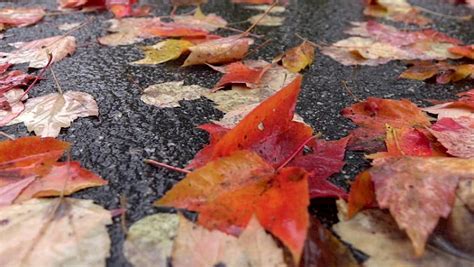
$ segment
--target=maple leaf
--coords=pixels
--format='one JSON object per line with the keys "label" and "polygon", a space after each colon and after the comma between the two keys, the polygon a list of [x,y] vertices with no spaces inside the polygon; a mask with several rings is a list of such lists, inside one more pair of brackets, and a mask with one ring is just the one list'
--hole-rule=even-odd
{"label": "maple leaf", "polygon": [[378,151],[382,150],[385,133],[387,124],[395,128],[400,128],[404,126],[415,127],[425,127],[430,125],[429,119],[424,112],[411,102],[405,99],[399,100],[384,99],[378,98],[370,97],[366,100],[355,104],[342,110],[342,115],[350,119],[360,127],[351,132],[352,138],[349,144],[349,148],[354,150],[373,151]]}
{"label": "maple leaf", "polygon": [[399,128],[395,128],[388,125],[386,127],[386,136],[385,138],[386,152],[380,152],[366,156],[367,158],[375,160],[382,160],[387,157],[410,156],[428,157],[435,156],[446,156],[434,143],[424,131],[407,126],[403,126]]}
{"label": "maple leaf", "polygon": [[111,32],[111,34],[98,38],[98,42],[101,44],[111,46],[128,45],[136,43],[141,41],[145,39],[156,37],[154,34],[147,30],[148,29],[161,25],[161,18],[153,17],[151,18],[126,18],[118,20],[116,19],[109,20],[110,26],[106,31]]}
{"label": "maple leaf", "polygon": [[144,52],[145,54],[145,58],[131,63],[133,64],[159,64],[179,58],[182,54],[189,50],[190,46],[191,47],[195,45],[191,42],[186,40],[167,39],[156,44],[152,46],[147,46],[143,47]]}
{"label": "maple leaf", "polygon": [[322,53],[345,65],[374,65],[383,64],[393,60],[437,60],[454,59],[462,57],[449,52],[449,49],[460,44],[460,40],[448,36],[442,33],[429,29],[418,31],[414,31],[398,30],[397,28],[378,23],[374,21],[364,22],[352,22],[353,27],[347,31],[352,37],[337,42],[332,45],[322,49]]}
{"label": "maple leaf", "polygon": [[210,33],[206,29],[196,26],[198,25],[183,24],[172,22],[160,22],[162,23],[152,26],[154,27],[143,29],[153,36],[164,37],[200,37],[208,35]]}
{"label": "maple leaf", "polygon": [[16,8],[0,8],[0,24],[2,24],[10,26],[23,27],[35,24],[39,21],[44,17],[46,13],[43,8],[39,7],[27,8],[21,7]]}
{"label": "maple leaf", "polygon": [[467,159],[440,157],[401,157],[385,159],[382,163],[372,167],[369,171],[374,185],[377,202],[380,208],[388,208],[400,228],[406,231],[413,244],[415,254],[419,256],[424,253],[426,240],[436,226],[440,217],[446,218],[450,213],[455,197],[455,191],[459,181],[463,179],[474,179],[474,161]]}
{"label": "maple leaf", "polygon": [[78,266],[105,266],[105,262],[110,253],[110,241],[106,226],[112,223],[110,212],[95,204],[91,200],[67,199],[33,199],[22,203],[0,208],[0,235],[2,239],[0,246],[0,266],[63,266],[67,265]]}
{"label": "maple leaf", "polygon": [[474,45],[468,45],[464,46],[456,46],[449,48],[449,52],[453,53],[454,54],[462,56],[467,58],[474,59]]}
{"label": "maple leaf", "polygon": [[420,14],[419,10],[412,6],[405,0],[366,0],[366,6],[364,10],[364,14],[369,16],[378,17],[382,17],[391,20],[415,24],[422,26],[428,24],[432,22],[432,20],[421,15]]}
{"label": "maple leaf", "polygon": [[456,95],[460,97],[457,101],[450,101],[432,106],[431,107],[423,108],[423,110],[429,113],[436,114],[438,115],[438,119],[446,118],[454,118],[466,116],[474,118],[474,88],[468,91]]}
{"label": "maple leaf", "polygon": [[466,64],[454,65],[444,62],[433,63],[429,62],[418,62],[409,68],[400,75],[400,78],[419,80],[426,80],[436,75],[436,82],[440,84],[446,84],[446,83],[459,81],[465,79],[474,79],[474,64]]}
{"label": "maple leaf", "polygon": [[56,162],[63,154],[65,150],[69,148],[69,144],[52,138],[24,137],[19,139],[0,142],[0,152],[4,153],[0,160],[0,202],[3,204],[9,204],[13,202],[20,202],[35,197],[57,196],[62,194],[68,195],[85,188],[107,184],[107,182],[88,170],[81,168],[79,163],[75,162],[61,163]]}
{"label": "maple leaf", "polygon": [[265,231],[254,217],[250,220],[246,228],[238,238],[223,233],[218,231],[210,231],[202,227],[196,226],[181,216],[173,253],[173,266],[194,266],[199,267],[214,266],[220,264],[227,266],[263,266],[282,267],[287,266],[284,261],[282,250],[276,244],[272,237],[265,233]]}
{"label": "maple leaf", "polygon": [[443,118],[439,120],[431,127],[430,131],[437,139],[447,150],[449,154],[457,157],[466,158],[474,158],[474,118],[470,117],[460,117],[458,118]]}
{"label": "maple leaf", "polygon": [[140,99],[147,104],[156,106],[161,108],[172,107],[176,107],[180,106],[178,101],[187,100],[193,100],[198,99],[209,91],[208,89],[197,85],[184,85],[184,81],[179,81],[177,82],[169,82],[158,84],[152,85],[146,88],[143,92],[143,94]]}
{"label": "maple leaf", "polygon": [[221,68],[213,67],[213,69],[217,70],[225,74],[219,81],[218,81],[213,90],[214,92],[225,87],[226,86],[232,84],[244,84],[247,88],[252,88],[258,84],[259,84],[262,78],[265,73],[271,66],[271,64],[267,64],[261,67],[252,67],[247,65],[242,62],[235,62]]}
{"label": "maple leaf", "polygon": [[59,93],[54,93],[30,99],[29,99],[25,105],[25,110],[9,124],[24,123],[29,131],[33,131],[38,135],[44,137],[55,137],[59,135],[61,128],[69,127],[72,121],[80,117],[98,116],[98,108],[97,104],[91,95],[83,92],[73,91],[68,91],[63,94]]}
{"label": "maple leaf", "polygon": [[345,150],[349,137],[334,141],[328,141],[317,139],[306,146],[312,151],[304,155],[298,155],[287,165],[303,168],[311,174],[308,179],[310,198],[326,197],[338,197],[347,198],[347,193],[342,189],[336,186],[327,180],[332,175],[341,171],[345,163],[344,160]]}
{"label": "maple leaf", "polygon": [[284,88],[264,101],[251,112],[234,128],[223,136],[218,142],[209,145],[199,152],[187,167],[190,168],[195,168],[203,165],[207,162],[221,157],[229,155],[238,150],[246,149],[250,149],[257,152],[260,156],[275,167],[279,167],[304,142],[312,136],[312,129],[306,125],[298,122],[293,122],[294,111],[296,104],[296,100],[300,90],[301,76],[299,76]]}
{"label": "maple leaf", "polygon": [[151,7],[146,5],[135,8],[132,8],[133,3],[131,2],[135,2],[137,1],[132,1],[126,0],[124,1],[118,1],[121,2],[126,2],[124,3],[116,4],[112,4],[108,6],[108,10],[113,13],[116,18],[121,18],[133,16],[134,17],[138,17],[147,16],[149,15],[151,11]]}
{"label": "maple leaf", "polygon": [[69,55],[73,54],[76,48],[76,39],[72,36],[55,36],[28,42],[21,42],[10,44],[18,49],[8,53],[0,52],[0,64],[7,63],[13,64],[28,63],[30,68],[42,68],[48,65],[49,61],[49,54],[51,54],[52,58],[51,62],[57,62]]}
{"label": "maple leaf", "polygon": [[274,62],[278,62],[281,61],[284,67],[292,72],[297,73],[309,66],[313,62],[314,58],[315,48],[310,42],[304,41],[300,46],[295,47],[288,50],[283,54],[275,58]]}
{"label": "maple leaf", "polygon": [[364,208],[376,206],[376,200],[373,183],[371,177],[370,173],[367,171],[363,171],[357,175],[354,181],[351,186],[348,198],[348,205],[347,218],[349,219],[355,216],[358,212]]}
{"label": "maple leaf", "polygon": [[183,65],[183,67],[192,65],[205,64],[218,64],[231,62],[239,60],[243,58],[247,54],[249,47],[253,42],[253,40],[249,38],[244,38],[240,35],[231,36],[201,43],[188,49],[192,52],[191,53],[186,60]]}
{"label": "maple leaf", "polygon": [[132,225],[129,229],[127,234],[127,238],[124,244],[124,254],[128,261],[135,266],[149,267],[158,266],[166,266],[168,258],[171,258],[172,251],[179,224],[179,216],[175,214],[160,213],[145,217]]}
{"label": "maple leaf", "polygon": [[342,209],[339,209],[340,222],[333,226],[334,232],[345,242],[350,244],[354,248],[361,251],[368,256],[368,260],[364,261],[363,266],[369,267],[392,266],[417,267],[424,266],[461,267],[467,267],[472,266],[472,262],[463,259],[444,252],[441,250],[428,247],[424,255],[420,257],[415,257],[407,252],[411,247],[410,241],[404,233],[400,231],[395,221],[391,218],[389,214],[383,211],[374,209],[366,210],[359,213],[351,220],[344,220],[344,213]]}
{"label": "maple leaf", "polygon": [[312,216],[310,221],[311,223],[305,245],[303,257],[300,266],[305,267],[331,266],[334,267],[358,267],[360,266],[350,250],[330,231],[324,227],[318,219]]}
{"label": "maple leaf", "polygon": [[303,247],[308,225],[308,215],[307,208],[309,201],[307,197],[301,197],[308,194],[307,174],[302,168],[288,167],[277,171],[254,152],[244,150],[236,152],[229,156],[215,160],[189,174],[155,203],[160,206],[171,206],[199,212],[198,223],[209,229],[218,229],[227,233],[238,235],[247,224],[254,213],[264,228],[280,239],[291,251],[295,262],[299,261]]}
{"label": "maple leaf", "polygon": [[223,28],[227,26],[227,21],[220,17],[215,14],[211,14],[205,15],[202,11],[200,7],[198,6],[193,15],[189,15],[173,16],[173,20],[178,24],[191,25],[206,30],[210,32],[214,31],[220,28]]}

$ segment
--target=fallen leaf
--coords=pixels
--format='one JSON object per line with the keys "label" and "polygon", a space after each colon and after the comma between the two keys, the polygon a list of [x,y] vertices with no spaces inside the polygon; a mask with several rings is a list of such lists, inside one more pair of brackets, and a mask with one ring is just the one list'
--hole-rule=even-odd
{"label": "fallen leaf", "polygon": [[194,46],[194,44],[188,41],[184,40],[167,39],[156,44],[152,46],[147,46],[143,47],[144,52],[145,54],[145,58],[131,63],[133,64],[159,64],[179,58],[182,54],[189,50],[190,47]]}
{"label": "fallen leaf", "polygon": [[410,79],[417,80],[426,80],[435,76],[436,76],[436,82],[440,84],[446,84],[450,82],[456,82],[465,79],[474,79],[474,64],[463,64],[455,65],[444,62],[433,63],[429,62],[418,62],[413,65],[403,72],[400,76],[400,78]]}
{"label": "fallen leaf", "polygon": [[0,208],[0,234],[2,241],[0,245],[0,266],[106,266],[106,258],[110,255],[110,241],[106,226],[112,223],[110,212],[95,204],[91,200],[67,199],[33,199],[22,203]]}
{"label": "fallen leaf", "polygon": [[281,61],[284,67],[292,72],[297,73],[309,66],[313,62],[314,58],[315,49],[314,45],[313,45],[306,41],[304,41],[300,46],[295,47],[288,50],[282,55],[277,57],[273,62],[277,62]]}
{"label": "fallen leaf", "polygon": [[173,266],[193,266],[200,267],[215,266],[220,264],[231,267],[252,266],[258,266],[281,267],[287,266],[284,261],[282,251],[276,244],[272,237],[266,234],[256,218],[252,217],[246,228],[238,238],[226,234],[215,230],[211,231],[193,224],[181,216],[173,253]]}
{"label": "fallen leaf", "polygon": [[5,205],[9,205],[14,202],[14,201],[21,193],[24,189],[28,187],[31,183],[35,181],[35,176],[31,176],[24,179],[19,180],[15,182],[10,183],[4,186],[0,187],[0,207]]}
{"label": "fallen leaf", "polygon": [[300,75],[288,85],[275,94],[264,101],[251,112],[234,128],[228,132],[217,142],[207,146],[195,156],[188,166],[188,168],[194,168],[202,166],[212,160],[229,155],[238,150],[249,149],[255,151],[268,162],[277,168],[287,160],[295,151],[299,147],[312,136],[312,128],[300,122],[293,122],[294,112],[296,102],[300,89],[301,79]]}
{"label": "fallen leaf", "polygon": [[27,96],[24,96],[24,91],[20,89],[10,89],[0,97],[0,101],[1,106],[0,111],[0,127],[6,125],[21,114],[24,111],[25,107],[22,101],[26,100]]}
{"label": "fallen leaf", "polygon": [[247,88],[252,88],[259,84],[262,78],[265,73],[271,67],[271,63],[261,67],[256,67],[254,68],[245,64],[242,62],[235,62],[220,68],[214,68],[224,73],[224,76],[218,81],[213,90],[214,92],[225,87],[225,86],[233,84],[244,84]]}
{"label": "fallen leaf", "polygon": [[357,175],[354,181],[351,185],[350,191],[348,197],[348,204],[347,219],[351,219],[361,210],[365,208],[376,206],[376,200],[373,183],[371,177],[370,172],[364,171]]}
{"label": "fallen leaf", "polygon": [[369,256],[369,257],[362,265],[368,267],[392,266],[415,267],[434,267],[438,266],[449,267],[465,267],[472,266],[472,263],[450,255],[439,250],[428,247],[423,257],[415,257],[411,253],[407,253],[411,248],[411,244],[405,233],[401,232],[395,222],[388,213],[380,210],[371,209],[360,212],[351,220],[344,220],[345,217],[340,210],[340,215],[341,221],[333,226],[333,229],[340,238],[345,242]]}
{"label": "fallen leaf", "polygon": [[28,8],[22,7],[15,8],[0,8],[0,24],[9,25],[7,26],[23,27],[35,24],[39,21],[44,17],[46,13],[43,8],[39,7]]}
{"label": "fallen leaf", "polygon": [[57,62],[64,58],[68,55],[72,55],[75,51],[76,47],[76,39],[72,36],[56,36],[27,42],[21,42],[9,44],[18,49],[8,53],[0,52],[0,64],[5,63],[15,64],[28,63],[30,68],[42,68],[48,65],[49,59],[48,52],[52,55],[52,62]]}
{"label": "fallen leaf", "polygon": [[[274,3],[276,1],[272,0],[232,0],[232,3],[243,4],[249,4],[258,5],[267,4],[269,5]],[[277,0],[277,4],[279,4],[286,5],[288,2],[288,0]]]}
{"label": "fallen leaf", "polygon": [[83,7],[92,8],[97,8],[102,9],[106,7],[106,4],[107,0],[58,0],[59,7],[60,9],[77,8],[85,8]]}
{"label": "fallen leaf", "polygon": [[107,184],[107,182],[89,170],[82,168],[78,162],[66,162],[62,163],[55,163],[52,167],[51,171],[47,174],[29,184],[18,196],[14,201],[17,203],[33,198],[65,195],[69,195],[80,190],[87,188],[99,186]]}
{"label": "fallen leaf", "polygon": [[449,51],[450,52],[454,54],[462,56],[467,58],[474,59],[474,45],[468,45],[464,46],[455,46],[450,48]]}
{"label": "fallen leaf", "polygon": [[284,23],[285,19],[284,17],[273,16],[266,14],[260,14],[252,16],[247,21],[253,25],[266,26],[280,26]]}
{"label": "fallen leaf", "polygon": [[304,252],[302,260],[300,264],[301,267],[318,267],[322,266],[341,267],[355,267],[360,266],[347,246],[340,241],[333,233],[325,228],[318,219],[313,216],[311,219],[311,224],[305,244]]}
{"label": "fallen leaf", "polygon": [[368,158],[374,160],[382,160],[388,157],[409,156],[429,157],[434,156],[446,156],[446,154],[438,150],[428,136],[423,131],[411,127],[403,126],[399,128],[394,128],[387,124],[386,129],[385,146],[386,144],[386,152],[380,152],[366,156]]}
{"label": "fallen leaf", "polygon": [[241,35],[235,35],[224,38],[209,41],[201,43],[188,49],[192,52],[191,53],[186,60],[183,65],[183,67],[192,65],[205,64],[218,64],[231,62],[241,60],[247,53],[250,45],[253,44],[253,40],[249,38],[242,38]]}
{"label": "fallen leaf", "polygon": [[24,111],[12,121],[8,124],[24,123],[29,131],[34,131],[36,135],[44,137],[55,137],[59,135],[61,128],[69,127],[72,121],[80,117],[98,116],[98,108],[97,104],[91,95],[83,92],[73,91],[68,91],[63,94],[58,93],[54,93],[30,99],[26,102]]}
{"label": "fallen leaf", "polygon": [[64,31],[69,31],[79,26],[80,25],[82,24],[80,23],[65,23],[58,26],[58,28],[59,30]]}
{"label": "fallen leaf", "polygon": [[210,32],[214,31],[220,28],[225,28],[228,22],[221,17],[215,14],[211,14],[205,15],[202,11],[199,6],[198,6],[193,15],[179,16],[174,16],[173,19],[176,23],[187,25],[192,25],[199,28],[206,30]]}
{"label": "fallen leaf", "polygon": [[171,4],[174,6],[184,6],[199,5],[204,4],[208,2],[208,0],[171,0]]}
{"label": "fallen leaf", "polygon": [[291,167],[284,168],[277,171],[254,152],[246,151],[238,151],[229,156],[220,158],[211,162],[189,174],[155,203],[160,206],[170,206],[199,212],[198,223],[209,229],[218,229],[229,234],[238,235],[247,224],[254,213],[262,226],[282,241],[291,251],[295,262],[299,261],[303,247],[308,225],[308,215],[307,208],[310,199],[301,196],[308,195],[307,174],[303,169]]}
{"label": "fallen leaf", "polygon": [[126,241],[124,243],[124,254],[128,261],[135,266],[148,267],[167,267],[167,259],[171,257],[174,241],[176,237],[179,224],[179,216],[175,214],[160,213],[145,217],[132,225],[128,232]]}
{"label": "fallen leaf", "polygon": [[474,158],[474,118],[470,117],[460,117],[458,118],[443,118],[439,120],[431,127],[430,131],[437,139],[447,150],[449,154],[457,157],[466,158]]}
{"label": "fallen leaf", "polygon": [[432,20],[421,15],[419,10],[411,5],[405,0],[366,0],[366,6],[364,10],[364,14],[370,16],[376,17],[380,17],[391,20],[408,23],[415,24],[423,26],[432,22]]}
{"label": "fallen leaf", "polygon": [[178,101],[187,100],[193,100],[198,99],[202,96],[209,92],[209,89],[196,85],[184,85],[184,81],[180,81],[176,82],[169,82],[158,84],[152,85],[146,88],[143,92],[143,94],[140,99],[147,104],[156,106],[162,108],[172,107],[176,107],[180,106]]}
{"label": "fallen leaf", "polygon": [[397,30],[397,28],[378,23],[373,20],[368,22],[352,22],[353,27],[346,32],[353,36],[337,42],[332,45],[323,48],[322,53],[345,65],[370,65],[372,66],[386,63],[392,60],[437,60],[454,59],[462,57],[449,52],[449,49],[462,43],[460,40],[448,36],[442,33],[429,29],[418,31]]}
{"label": "fallen leaf", "polygon": [[151,10],[151,6],[145,5],[134,8],[133,9],[133,4],[134,4],[138,1],[136,0],[113,0],[107,5],[107,9],[112,13],[113,13],[115,18],[121,18],[133,16],[134,17],[140,17],[147,16],[150,14]]}
{"label": "fallen leaf", "polygon": [[159,24],[153,25],[153,27],[142,29],[150,34],[150,35],[160,37],[203,37],[209,34],[209,31],[196,25],[188,24],[183,24],[172,22],[162,22]]}
{"label": "fallen leaf", "polygon": [[145,39],[156,37],[154,34],[147,30],[148,29],[161,25],[161,20],[157,17],[150,18],[125,18],[120,20],[116,19],[108,20],[110,27],[106,30],[112,33],[97,39],[100,44],[111,46],[128,45],[136,43],[141,41]]}
{"label": "fallen leaf", "polygon": [[437,224],[440,217],[447,218],[451,211],[455,198],[455,190],[460,180],[474,178],[474,160],[443,157],[401,157],[387,159],[369,170],[374,185],[377,201],[380,208],[388,208],[395,219],[400,229],[405,230],[412,243],[417,256],[423,255],[427,239]]}
{"label": "fallen leaf", "polygon": [[352,105],[346,108],[341,112],[343,116],[352,120],[359,127],[351,132],[352,138],[349,144],[349,148],[355,150],[361,150],[370,152],[383,151],[383,141],[385,134],[387,124],[394,128],[401,128],[405,126],[422,128],[430,125],[430,121],[426,114],[413,103],[405,99],[397,100],[383,99],[370,97],[366,100]]}
{"label": "fallen leaf", "polygon": [[309,143],[306,147],[312,152],[297,156],[287,165],[290,166],[300,167],[311,173],[308,179],[310,198],[335,197],[347,198],[347,194],[344,190],[330,182],[327,179],[332,175],[340,172],[345,164],[344,159],[346,148],[349,138],[347,137],[339,140],[329,141],[317,139]]}
{"label": "fallen leaf", "polygon": [[468,91],[456,95],[460,97],[457,101],[450,101],[432,106],[431,107],[423,108],[423,110],[429,113],[438,115],[438,119],[447,118],[456,118],[465,116],[469,117],[474,118],[474,88]]}

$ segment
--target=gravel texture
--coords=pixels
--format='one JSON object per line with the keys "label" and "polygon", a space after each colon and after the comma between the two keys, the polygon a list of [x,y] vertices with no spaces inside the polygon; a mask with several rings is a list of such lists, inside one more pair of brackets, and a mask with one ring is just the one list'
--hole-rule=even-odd
{"label": "gravel texture", "polygon": [[[26,6],[36,4],[47,7],[52,13],[35,26],[8,30],[0,44],[0,51],[11,51],[7,43],[32,40],[62,34],[58,26],[65,23],[83,22],[89,19],[95,19],[91,23],[71,33],[78,41],[76,54],[55,64],[54,68],[64,90],[79,90],[93,95],[99,106],[100,114],[99,118],[84,118],[76,120],[69,129],[62,130],[59,138],[73,143],[72,157],[110,182],[107,186],[85,190],[73,196],[81,198],[90,198],[109,209],[119,208],[120,196],[125,196],[128,201],[127,223],[130,224],[158,210],[152,207],[152,202],[161,196],[184,176],[162,169],[156,169],[143,163],[143,159],[152,158],[177,166],[184,166],[208,141],[208,135],[195,126],[223,116],[209,100],[182,101],[182,107],[161,109],[147,105],[140,101],[141,90],[149,85],[169,81],[184,80],[186,84],[197,84],[211,88],[219,78],[220,74],[205,67],[179,68],[179,61],[155,66],[134,66],[127,64],[143,57],[139,45],[156,43],[157,39],[130,46],[107,47],[97,44],[96,38],[105,35],[107,26],[106,20],[113,16],[107,13],[75,13],[64,15],[55,14],[56,4],[54,0],[0,2],[0,6]],[[346,67],[319,53],[312,67],[304,72],[304,82],[297,109],[299,114],[328,140],[337,139],[346,135],[355,126],[338,114],[341,109],[361,99],[371,96],[399,99],[407,98],[421,105],[427,105],[426,99],[452,99],[456,93],[469,89],[474,84],[466,82],[445,85],[398,79],[398,75],[406,68],[403,62],[393,62],[375,67]],[[331,43],[346,37],[343,32],[351,21],[362,21],[366,19],[362,14],[362,1],[340,0],[293,0],[284,15],[287,19],[282,27],[257,27],[255,34],[265,34],[265,39],[273,39],[270,44],[253,53],[251,57],[270,60],[277,54],[301,42],[295,32],[319,44]],[[427,14],[435,20],[433,28],[458,38],[467,43],[474,43],[474,22],[463,22]],[[230,22],[240,22],[259,12],[244,9],[225,0],[212,0],[203,8],[205,12],[216,12]],[[349,182],[360,170],[368,165],[362,154],[349,152],[346,157],[347,164],[342,173],[331,178],[338,184],[347,187]],[[119,219],[115,217],[113,225],[109,227],[113,244],[108,266],[129,266],[122,253],[122,245],[124,238]],[[466,15],[474,13],[466,7],[450,5],[444,0],[421,0],[411,2],[437,12],[453,15]],[[334,201],[322,200],[313,203],[311,208],[327,225],[335,221]],[[37,96],[56,91],[49,73],[34,89],[29,96]],[[154,5],[154,15],[167,15],[171,9],[166,1],[147,1]],[[5,132],[17,136],[28,135],[25,127],[20,124],[0,129]],[[241,23],[232,25],[243,30],[250,25]],[[351,89],[353,96],[342,86],[343,81]],[[402,24],[393,24],[402,27],[410,27]],[[25,69],[26,65],[16,67]]]}

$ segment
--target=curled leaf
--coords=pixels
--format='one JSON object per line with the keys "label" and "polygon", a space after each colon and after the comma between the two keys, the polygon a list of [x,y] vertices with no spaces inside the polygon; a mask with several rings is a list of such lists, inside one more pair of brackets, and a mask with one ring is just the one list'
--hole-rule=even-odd
{"label": "curled leaf", "polygon": [[364,10],[364,14],[369,16],[378,17],[382,17],[391,20],[415,24],[422,26],[433,22],[429,19],[421,15],[419,10],[412,6],[405,0],[366,0],[366,6]]}
{"label": "curled leaf", "polygon": [[440,84],[446,84],[446,83],[459,81],[465,79],[474,79],[474,64],[466,64],[454,65],[444,62],[435,63],[425,62],[417,63],[406,70],[400,75],[401,78],[419,80],[426,80],[435,76],[436,76],[436,82]]}
{"label": "curled leaf", "polygon": [[281,61],[284,67],[292,72],[297,73],[309,66],[313,62],[314,58],[315,49],[314,45],[313,45],[308,42],[304,41],[301,45],[295,47],[288,50],[282,55],[276,58],[274,61]]}

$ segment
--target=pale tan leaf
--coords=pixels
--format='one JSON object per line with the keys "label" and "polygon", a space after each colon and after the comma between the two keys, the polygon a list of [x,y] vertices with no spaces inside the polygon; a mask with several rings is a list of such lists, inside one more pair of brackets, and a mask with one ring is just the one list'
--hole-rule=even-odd
{"label": "pale tan leaf", "polygon": [[24,105],[22,101],[24,100],[29,96],[25,95],[22,99],[20,99],[24,93],[24,91],[20,89],[12,89],[3,94],[3,97],[0,97],[0,101],[4,100],[5,101],[10,105],[10,109],[6,110],[2,109],[0,109],[0,126],[4,126],[6,125],[20,114],[24,109]]}
{"label": "pale tan leaf", "polygon": [[412,245],[409,239],[404,232],[400,231],[396,223],[388,213],[381,210],[372,209],[360,212],[350,220],[344,221],[344,214],[340,211],[339,216],[341,221],[333,226],[333,230],[341,237],[341,239],[369,256],[368,260],[364,262],[364,266],[369,267],[391,266],[416,267],[465,267],[472,266],[472,263],[450,255],[441,251],[428,247],[425,253],[422,257],[415,257],[412,252]]}
{"label": "pale tan leaf", "polygon": [[449,103],[444,103],[424,108],[422,110],[432,114],[434,114],[438,115],[438,119],[446,118],[450,118],[469,117],[473,119],[474,119],[474,113],[472,109],[465,107],[451,107],[449,106],[453,103],[451,102],[447,102]]}
{"label": "pale tan leaf", "polygon": [[78,23],[65,23],[58,26],[58,29],[62,31],[68,31],[73,29],[79,26],[82,23],[76,22]]}
{"label": "pale tan leaf", "polygon": [[34,131],[36,135],[44,137],[55,137],[59,135],[61,128],[69,127],[72,121],[80,117],[98,116],[98,107],[96,102],[91,95],[83,92],[73,91],[68,91],[63,94],[55,93],[42,96],[30,99],[26,102],[24,111],[9,124],[14,124],[22,122],[27,126],[28,131]]}
{"label": "pale tan leaf", "polygon": [[0,52],[0,64],[5,63],[15,64],[28,63],[30,68],[42,68],[46,66],[48,62],[48,53],[52,53],[52,62],[56,62],[62,59],[68,55],[72,55],[75,51],[76,47],[76,39],[72,36],[56,36],[27,42],[21,42],[10,44],[18,49],[8,53]]}
{"label": "pale tan leaf", "polygon": [[[245,10],[246,9],[261,11],[267,11],[270,7],[270,5],[250,5],[248,6],[244,6]],[[286,8],[283,6],[275,6],[268,12],[271,13],[281,13],[285,12]]]}
{"label": "pale tan leaf", "polygon": [[179,222],[179,217],[175,214],[160,213],[146,217],[135,223],[130,228],[124,246],[124,253],[129,262],[138,267],[167,267],[167,258],[171,257],[173,245]]}
{"label": "pale tan leaf", "polygon": [[27,267],[46,266],[51,267],[58,266],[85,266],[96,267],[105,266],[106,260],[110,252],[110,241],[106,226],[112,223],[110,212],[95,204],[91,200],[63,199],[32,199],[22,203],[0,208],[0,266],[20,266]]}
{"label": "pale tan leaf", "polygon": [[179,81],[177,82],[169,82],[158,84],[152,85],[148,87],[143,91],[143,95],[141,96],[141,100],[147,104],[156,106],[161,108],[172,107],[178,107],[181,100],[193,100],[198,99],[202,96],[209,92],[209,89],[195,85],[184,85],[183,81]]}
{"label": "pale tan leaf", "polygon": [[99,43],[105,45],[111,46],[128,45],[136,43],[141,41],[147,38],[155,37],[155,35],[146,30],[162,23],[159,18],[124,18],[119,20],[115,19],[107,21],[111,24],[108,30],[111,34],[98,38]]}
{"label": "pale tan leaf", "polygon": [[[284,23],[285,19],[284,17],[270,16],[272,15],[264,14],[259,14],[249,18],[248,21],[252,24],[254,24],[262,26],[280,26]],[[263,18],[261,17],[264,16]]]}

